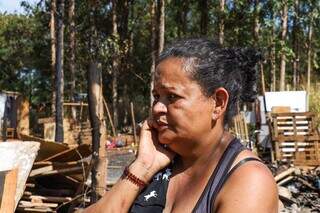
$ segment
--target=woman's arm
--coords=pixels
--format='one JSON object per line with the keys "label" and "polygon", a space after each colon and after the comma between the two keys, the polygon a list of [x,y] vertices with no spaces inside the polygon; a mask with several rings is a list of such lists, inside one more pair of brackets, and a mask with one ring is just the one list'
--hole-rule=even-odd
{"label": "woman's arm", "polygon": [[[152,127],[152,120],[150,119],[144,122],[141,130],[139,147],[137,159],[131,164],[128,170],[135,176],[146,183],[148,183],[157,172],[169,164],[172,159],[173,159],[174,155],[171,151],[164,149],[158,142],[156,131]],[[121,178],[98,202],[85,209],[84,213],[100,213],[127,212],[133,203],[135,199],[140,192],[142,188],[132,182],[126,178]]]}
{"label": "woman's arm", "polygon": [[[95,213],[122,212],[128,212],[128,211],[141,189],[138,185],[134,184],[129,180],[125,178],[121,178],[112,188],[112,189],[105,194],[98,202],[92,205],[85,210],[84,213]],[[128,169],[130,172],[145,182],[148,182],[152,177],[148,172],[148,170],[139,162],[135,161]]]}
{"label": "woman's arm", "polygon": [[244,213],[252,212],[267,213],[278,213],[278,196],[277,187],[274,179],[271,173],[268,168],[264,165],[258,162],[252,161],[253,162],[248,162],[237,169],[230,177],[220,192],[217,201],[217,205],[216,212],[223,213],[229,213],[233,212]]}

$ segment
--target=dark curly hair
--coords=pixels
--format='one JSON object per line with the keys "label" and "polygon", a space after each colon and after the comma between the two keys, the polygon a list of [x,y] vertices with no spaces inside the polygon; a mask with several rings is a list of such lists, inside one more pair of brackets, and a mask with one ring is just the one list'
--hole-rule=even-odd
{"label": "dark curly hair", "polygon": [[206,96],[211,96],[217,88],[222,87],[228,91],[229,95],[229,100],[224,121],[225,124],[229,124],[234,115],[237,113],[237,104],[240,100],[246,102],[251,102],[255,100],[257,92],[256,87],[257,71],[256,66],[261,58],[261,54],[257,51],[251,48],[228,48],[222,47],[216,42],[206,39],[187,39],[178,41],[166,48],[160,55],[157,64],[169,57],[176,57],[184,59],[184,70],[190,73],[192,79],[196,80],[198,82]]}

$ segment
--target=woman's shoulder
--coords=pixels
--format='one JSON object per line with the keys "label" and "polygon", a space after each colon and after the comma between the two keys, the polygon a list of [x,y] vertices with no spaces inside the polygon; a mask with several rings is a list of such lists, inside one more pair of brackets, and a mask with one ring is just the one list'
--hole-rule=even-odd
{"label": "woman's shoulder", "polygon": [[[270,170],[261,162],[253,160],[245,162],[245,159],[258,159],[251,151],[245,150],[238,155],[233,164],[231,169],[237,167],[227,181],[217,197],[215,208],[222,212],[234,212],[234,209],[237,209],[237,212],[277,212],[278,200],[277,186]],[[237,166],[240,162],[241,166]]]}

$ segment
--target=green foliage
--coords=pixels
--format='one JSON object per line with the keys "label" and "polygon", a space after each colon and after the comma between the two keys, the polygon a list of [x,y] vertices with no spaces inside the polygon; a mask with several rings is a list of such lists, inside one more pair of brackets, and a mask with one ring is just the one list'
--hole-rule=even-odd
{"label": "green foliage", "polygon": [[[151,1],[141,0],[117,0],[118,31],[119,35],[115,37],[112,34],[112,5],[109,0],[91,1],[77,0],[75,12],[76,34],[76,93],[87,93],[87,70],[89,61],[93,59],[102,63],[104,95],[108,103],[112,102],[111,84],[113,68],[112,63],[115,56],[120,56],[120,65],[118,84],[119,101],[123,103],[119,112],[124,118],[125,109],[129,109],[128,102],[133,101],[137,110],[138,120],[144,118],[148,112],[151,56],[151,18],[150,11]],[[267,90],[270,85],[270,56],[270,48],[273,41],[275,43],[276,53],[276,72],[278,77],[280,52],[284,51],[287,57],[287,79],[292,80],[292,63],[295,56],[299,54],[299,75],[302,83],[306,75],[308,30],[311,19],[314,27],[314,33],[312,45],[313,59],[313,75],[312,79],[315,83],[319,79],[320,71],[320,27],[320,19],[319,15],[320,1],[314,0],[300,0],[299,11],[294,10],[294,0],[288,0],[288,33],[283,48],[280,42],[281,34],[281,16],[284,0],[259,1],[259,5],[255,5],[254,1],[240,0],[238,1],[226,1],[224,12],[220,15],[219,1],[208,1],[208,28],[207,37],[217,40],[219,33],[219,21],[222,16],[225,20],[225,46],[256,46],[263,51],[265,58],[264,66]],[[39,4],[33,5],[23,2],[26,11],[25,15],[0,14],[0,89],[12,90],[21,92],[30,98],[33,107],[43,104],[49,104],[51,100],[50,41],[50,0],[39,0]],[[182,1],[170,0],[165,3],[165,44],[170,43],[179,38],[194,37],[200,37],[200,27],[201,11],[199,7],[199,1],[191,0]],[[69,29],[66,10],[65,56],[65,101],[70,99],[68,94],[70,77],[68,65],[69,61],[68,44],[68,37]],[[254,38],[254,21],[258,17],[260,29],[258,42]],[[98,49],[93,51],[90,40],[95,40]],[[298,53],[295,51],[294,40],[298,41]],[[90,10],[91,4],[97,3],[94,11]],[[96,27],[96,33],[91,32],[93,23]],[[293,26],[293,18],[297,16],[297,24]],[[297,28],[295,38],[293,36],[293,28]],[[182,17],[184,13],[186,19],[184,23]],[[126,11],[125,3],[129,4]],[[69,5],[66,0],[66,9]]]}

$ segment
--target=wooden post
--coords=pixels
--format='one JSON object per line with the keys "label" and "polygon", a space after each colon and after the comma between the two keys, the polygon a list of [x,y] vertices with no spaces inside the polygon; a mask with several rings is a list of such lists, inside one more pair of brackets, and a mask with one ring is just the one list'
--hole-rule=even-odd
{"label": "wooden post", "polygon": [[107,168],[105,144],[106,146],[106,138],[105,140],[106,131],[103,113],[102,79],[101,74],[101,64],[91,61],[89,66],[88,77],[89,82],[88,83],[88,99],[90,120],[92,131],[92,159],[93,165],[91,170],[92,184],[92,190],[93,190],[91,198],[92,203],[96,202],[99,198],[99,196],[103,196],[105,192],[106,182],[106,174]]}
{"label": "wooden post", "polygon": [[112,118],[108,107],[107,103],[103,97],[103,102],[107,112],[108,118],[110,122],[112,128],[113,136],[116,136],[116,133]]}
{"label": "wooden post", "polygon": [[55,110],[56,92],[55,87],[56,63],[56,14],[55,16],[56,10],[56,0],[51,0],[51,5],[50,12],[51,16],[50,21],[50,30],[51,50],[51,79],[52,87],[51,85],[52,92],[51,90],[52,94],[51,101],[52,99],[51,108],[52,116],[55,116]]}
{"label": "wooden post", "polygon": [[132,122],[133,131],[134,135],[134,143],[137,144],[136,128],[135,121],[134,110],[132,101],[131,103],[130,101],[131,112]]}
{"label": "wooden post", "polygon": [[4,177],[4,187],[2,188],[2,183],[1,186],[2,190],[3,189],[2,193],[0,193],[0,195],[2,195],[1,199],[0,212],[1,213],[13,213],[15,208],[15,198],[17,183],[17,179],[18,169],[14,169],[7,172],[6,173]]}

